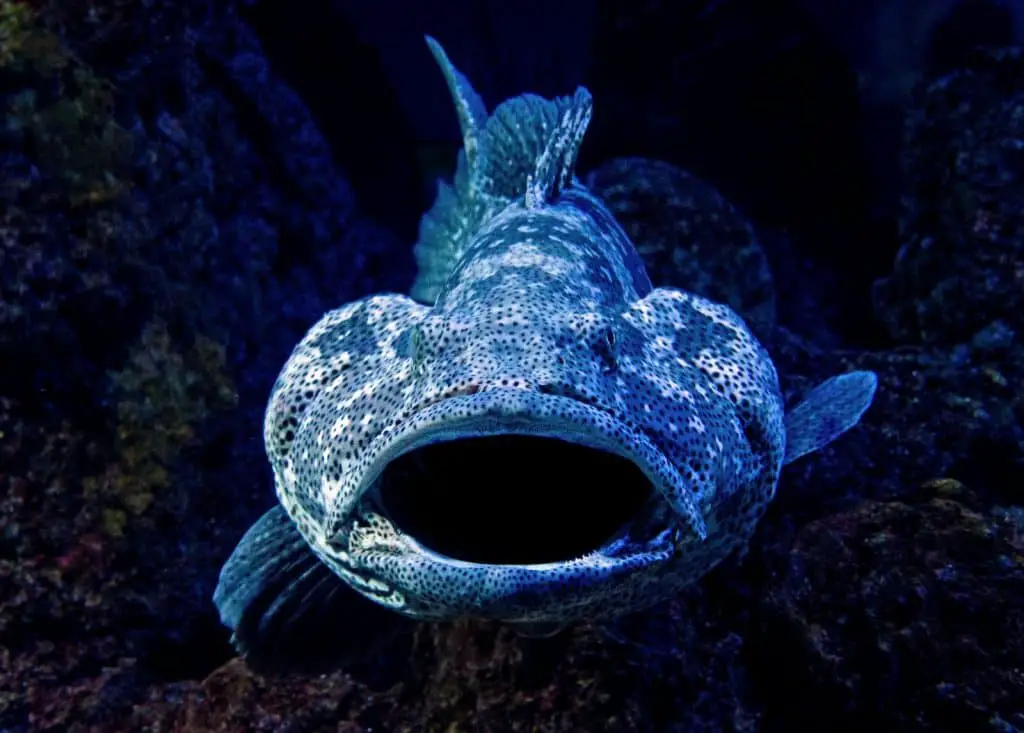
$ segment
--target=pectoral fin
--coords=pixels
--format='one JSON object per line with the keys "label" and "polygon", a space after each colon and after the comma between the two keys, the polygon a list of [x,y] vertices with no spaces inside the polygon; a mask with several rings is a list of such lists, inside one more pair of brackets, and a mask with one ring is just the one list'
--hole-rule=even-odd
{"label": "pectoral fin", "polygon": [[785,463],[789,463],[828,444],[855,425],[872,402],[877,386],[877,376],[871,371],[856,371],[830,378],[810,391],[799,404],[785,414],[786,444]]}
{"label": "pectoral fin", "polygon": [[265,513],[246,533],[224,566],[213,598],[225,626],[233,630],[232,642],[249,665],[259,671],[321,673],[360,661],[414,622],[373,603],[349,587],[313,553],[283,509],[277,506]]}

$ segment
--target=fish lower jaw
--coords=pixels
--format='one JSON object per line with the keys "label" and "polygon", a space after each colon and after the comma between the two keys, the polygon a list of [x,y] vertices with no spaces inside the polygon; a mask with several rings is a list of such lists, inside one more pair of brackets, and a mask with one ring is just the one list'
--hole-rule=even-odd
{"label": "fish lower jaw", "polygon": [[544,619],[578,606],[599,612],[602,598],[630,596],[640,578],[656,578],[687,542],[701,542],[706,532],[700,512],[693,506],[684,506],[680,475],[650,438],[601,408],[568,397],[517,390],[490,389],[446,399],[419,411],[370,444],[364,470],[345,506],[331,507],[336,519],[330,534],[360,575],[374,579],[408,602],[401,612],[421,618],[447,618],[474,614],[499,620]]}
{"label": "fish lower jaw", "polygon": [[572,558],[542,563],[495,563],[466,561],[451,557],[427,547],[412,536],[399,530],[378,508],[374,502],[367,500],[361,506],[347,533],[347,554],[359,564],[365,564],[368,557],[414,558],[427,559],[436,563],[464,567],[508,568],[513,571],[523,571],[584,563],[601,564],[629,563],[639,559],[664,555],[666,560],[680,545],[683,532],[681,528],[673,524],[665,527],[643,542],[628,539],[637,525],[644,523],[641,517],[632,518],[609,540],[596,549]]}
{"label": "fish lower jaw", "polygon": [[[683,531],[674,522],[662,527],[661,520],[669,510],[663,503],[628,522],[622,530],[596,550],[575,558],[535,564],[499,564],[459,560],[431,549],[398,528],[379,512],[371,500],[362,503],[347,533],[347,555],[358,573],[389,592],[362,592],[376,602],[419,620],[445,620],[468,614],[505,622],[534,622],[562,618],[566,610],[560,593],[580,583],[596,597],[613,594],[615,589],[633,585],[638,575],[655,576],[677,556]],[[589,607],[591,600],[577,598],[573,601]],[[523,594],[533,599],[522,605]],[[652,517],[659,527],[652,526]]]}

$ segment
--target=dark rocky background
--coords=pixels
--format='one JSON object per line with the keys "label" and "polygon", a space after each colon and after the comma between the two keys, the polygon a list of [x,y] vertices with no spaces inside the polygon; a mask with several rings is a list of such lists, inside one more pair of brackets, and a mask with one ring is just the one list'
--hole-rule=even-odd
{"label": "dark rocky background", "polygon": [[[1024,12],[1010,0],[629,2],[341,1],[0,0],[0,523],[0,731],[722,731],[863,730],[875,725],[910,731],[1024,731],[1024,255],[1024,54]],[[525,90],[552,95],[586,83],[596,100],[580,171],[620,215],[658,280],[726,301],[746,317],[775,356],[790,398],[828,374],[856,367],[879,371],[880,391],[863,424],[829,448],[791,467],[745,561],[724,564],[676,602],[623,621],[609,634],[583,625],[551,640],[525,640],[486,623],[422,626],[370,664],[322,677],[260,677],[235,659],[210,599],[220,566],[248,524],[273,503],[259,432],[266,395],[289,350],[323,311],[368,293],[409,288],[417,222],[459,147],[454,114],[421,37],[435,34],[490,104]]]}

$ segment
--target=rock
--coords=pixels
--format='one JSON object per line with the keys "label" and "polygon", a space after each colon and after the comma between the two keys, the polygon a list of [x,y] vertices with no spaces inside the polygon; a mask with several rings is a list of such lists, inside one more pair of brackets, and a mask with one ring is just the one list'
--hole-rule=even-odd
{"label": "rock", "polygon": [[968,341],[1000,322],[1002,330],[1018,334],[1024,326],[1024,111],[1024,53],[1019,49],[977,52],[973,64],[923,85],[906,117],[903,167],[906,180],[901,228],[903,243],[891,275],[875,284],[874,296],[876,310],[897,342],[951,345]]}
{"label": "rock", "polygon": [[765,678],[765,726],[784,720],[787,729],[978,731],[1020,730],[1024,725],[1024,549],[1020,524],[966,505],[962,485],[947,481],[931,486],[938,495],[918,503],[868,501],[851,510],[810,523],[798,535],[788,560],[766,595],[755,654],[777,661],[776,673]]}
{"label": "rock", "polygon": [[820,349],[780,327],[766,346],[774,357],[789,404],[827,375],[858,369],[875,370],[880,380],[875,400],[856,428],[809,459],[784,467],[775,509],[808,517],[858,498],[888,499],[906,496],[912,488],[936,475],[952,475],[975,486],[991,500],[1021,501],[1015,486],[1024,475],[1024,396],[1017,387],[1024,378],[1024,361],[1019,356],[993,355],[967,348],[957,350],[917,347],[871,352]]}
{"label": "rock", "polygon": [[585,184],[603,199],[636,246],[655,286],[669,286],[687,290],[728,305],[740,314],[760,337],[775,325],[775,293],[768,261],[755,236],[752,226],[715,188],[689,173],[662,161],[640,158],[616,158],[585,176]]}

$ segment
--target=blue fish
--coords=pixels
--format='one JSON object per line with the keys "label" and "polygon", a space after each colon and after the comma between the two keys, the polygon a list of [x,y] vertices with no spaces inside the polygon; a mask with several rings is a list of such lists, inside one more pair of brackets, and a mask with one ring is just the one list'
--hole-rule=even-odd
{"label": "blue fish", "polygon": [[214,601],[238,648],[253,663],[281,669],[337,665],[391,632],[401,619],[439,621],[462,617],[497,619],[528,635],[549,635],[576,621],[604,621],[664,601],[699,579],[734,551],[743,551],[774,494],[782,465],[822,447],[856,424],[873,399],[877,377],[866,371],[829,378],[786,412],[773,362],[739,316],[729,308],[679,289],[653,287],[634,246],[603,203],[578,180],[573,169],[593,108],[587,90],[551,100],[528,94],[506,100],[491,113],[435,40],[426,38],[455,102],[463,140],[453,185],[441,184],[433,207],[424,217],[415,251],[420,270],[411,296],[381,293],[328,312],[298,343],[273,388],[265,416],[265,441],[279,501],[244,536],[222,570]]}

